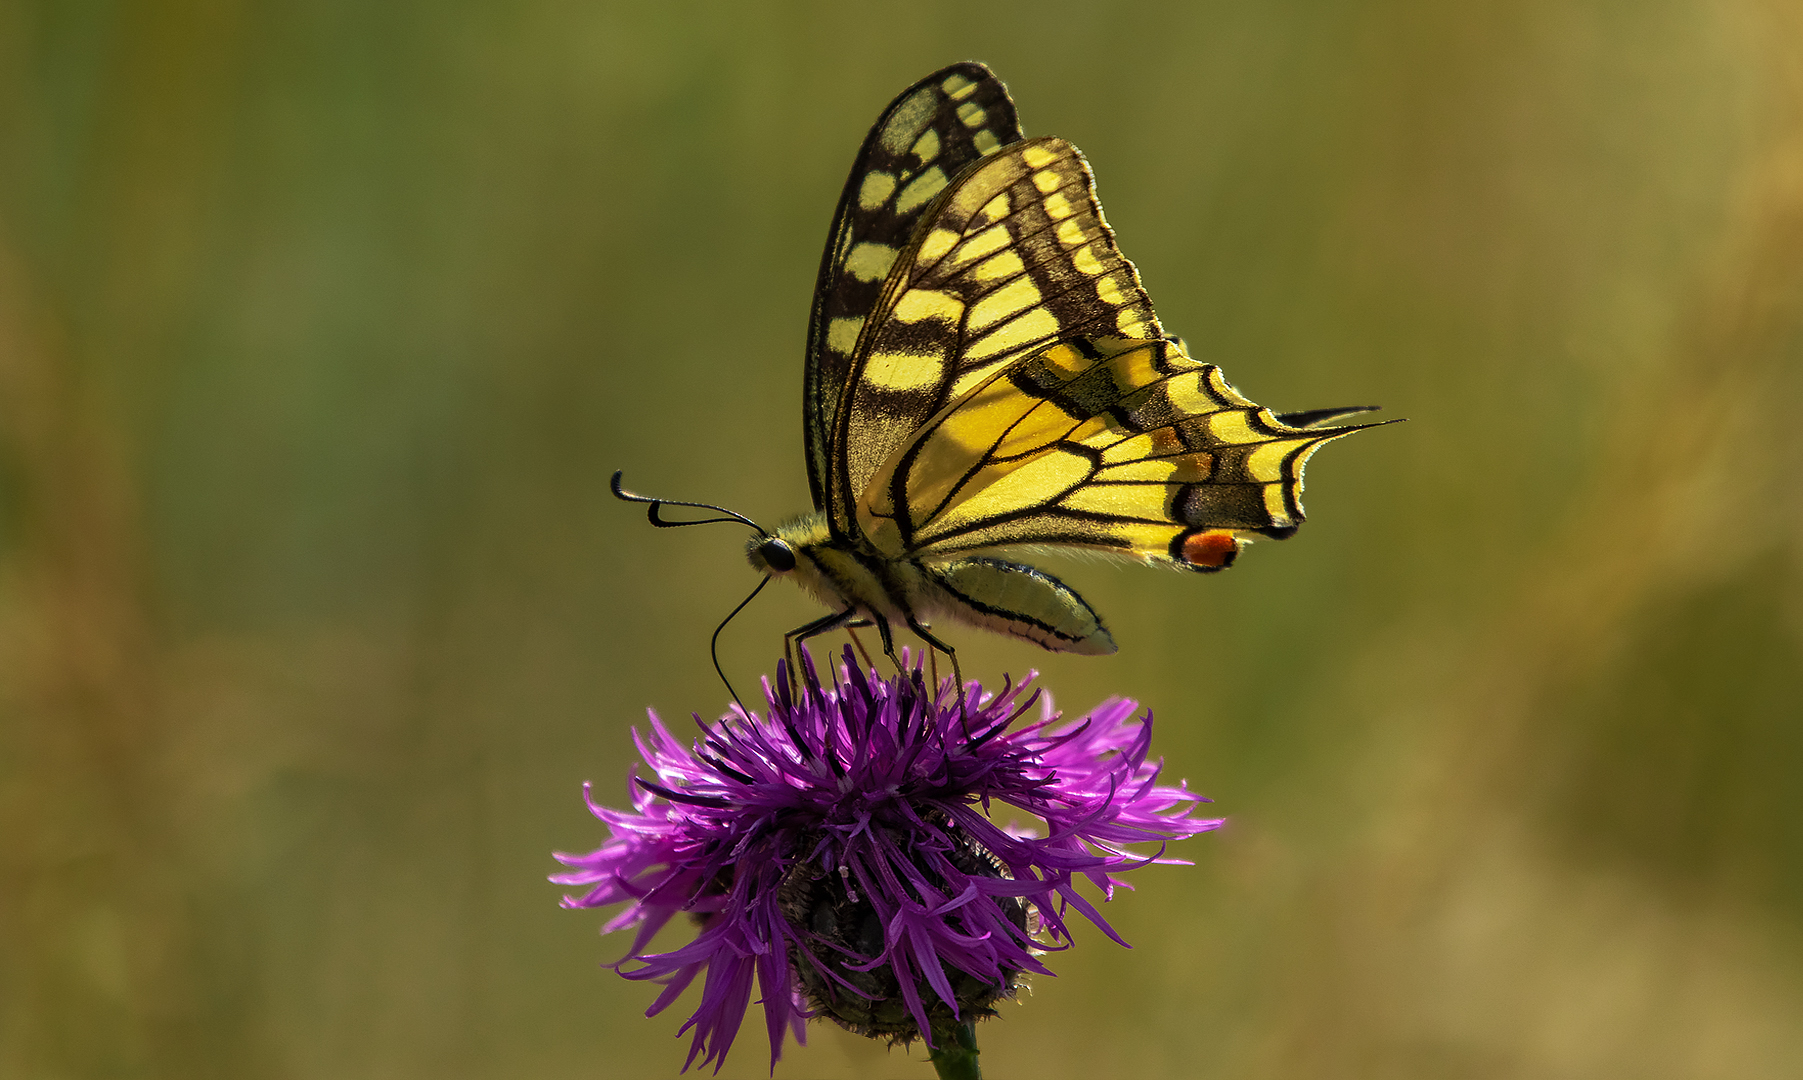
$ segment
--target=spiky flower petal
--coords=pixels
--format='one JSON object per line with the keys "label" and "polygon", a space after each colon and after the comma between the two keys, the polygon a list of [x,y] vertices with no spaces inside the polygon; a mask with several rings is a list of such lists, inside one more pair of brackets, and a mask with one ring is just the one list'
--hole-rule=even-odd
{"label": "spiky flower petal", "polygon": [[[556,856],[571,869],[551,880],[589,890],[564,900],[566,908],[627,904],[603,930],[637,929],[631,948],[615,967],[624,977],[664,984],[648,1015],[663,1011],[705,970],[701,1002],[682,1029],[694,1033],[687,1063],[723,1064],[757,982],[775,1065],[786,1030],[804,1042],[804,1019],[823,1014],[864,1035],[906,1040],[991,1011],[990,1004],[1013,993],[1023,972],[1048,972],[1038,956],[1072,942],[1065,915],[1073,908],[1119,943],[1125,944],[1074,885],[1085,877],[1111,898],[1118,871],[1175,859],[1133,853],[1124,845],[1184,838],[1219,827],[1221,820],[1188,816],[1202,799],[1181,785],[1159,785],[1160,763],[1147,760],[1153,722],[1131,700],[1112,698],[1078,720],[1062,720],[1029,680],[989,694],[972,682],[961,697],[948,681],[933,693],[917,668],[891,680],[860,668],[849,648],[831,683],[822,684],[805,652],[799,686],[779,664],[775,685],[764,680],[765,715],[733,710],[685,744],[652,713],[649,736],[633,735],[652,777],[635,776],[631,812],[588,804],[611,838],[592,854]],[[678,913],[688,913],[700,931],[689,944],[667,952],[645,952],[654,935]],[[990,818],[996,802],[1038,819],[1044,835]],[[1009,729],[1038,702],[1038,721]]]}

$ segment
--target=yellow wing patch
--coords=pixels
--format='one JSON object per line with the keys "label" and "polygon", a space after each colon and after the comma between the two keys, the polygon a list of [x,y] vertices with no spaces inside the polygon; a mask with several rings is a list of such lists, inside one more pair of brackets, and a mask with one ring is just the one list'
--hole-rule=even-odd
{"label": "yellow wing patch", "polygon": [[857,523],[882,555],[938,558],[996,546],[1072,545],[1208,571],[1226,564],[1220,534],[1285,537],[1304,520],[1300,496],[1305,461],[1320,445],[1359,427],[1295,428],[1236,392],[1216,368],[1190,359],[1175,340],[1074,340],[1051,346],[989,377],[924,424],[877,470],[861,495]]}

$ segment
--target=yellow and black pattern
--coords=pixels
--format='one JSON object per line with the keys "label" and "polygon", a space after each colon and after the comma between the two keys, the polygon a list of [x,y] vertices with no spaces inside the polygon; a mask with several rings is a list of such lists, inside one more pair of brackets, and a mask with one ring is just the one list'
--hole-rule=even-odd
{"label": "yellow and black pattern", "polygon": [[[1304,463],[1318,446],[1364,426],[1317,428],[1288,423],[1234,391],[1215,366],[1195,362],[1176,342],[1097,338],[1061,342],[996,374],[916,431],[869,484],[859,507],[859,530],[885,558],[904,558],[928,551],[935,557],[997,546],[1067,545],[1104,550],[1195,570],[1220,569],[1238,548],[1233,534],[1250,533],[1284,539],[1304,520],[1300,498]],[[1353,410],[1324,410],[1325,420]]]}
{"label": "yellow and black pattern", "polygon": [[892,268],[934,200],[971,164],[1022,138],[1015,107],[1002,83],[981,63],[960,63],[935,72],[902,92],[873,126],[859,153],[838,204],[818,278],[810,323],[804,386],[804,434],[810,483],[816,509],[825,508],[832,434],[856,347],[867,319],[876,308]]}
{"label": "yellow and black pattern", "polygon": [[[1163,331],[1137,275],[1103,218],[1089,167],[1075,147],[1058,138],[1023,139],[1008,92],[987,68],[970,62],[942,69],[908,88],[886,109],[864,141],[836,212],[812,310],[804,391],[807,465],[815,509],[770,531],[710,503],[669,503],[714,510],[756,528],[745,555],[758,572],[791,580],[826,606],[828,612],[785,636],[792,645],[838,629],[871,625],[892,660],[898,628],[952,658],[955,685],[963,687],[954,647],[936,633],[942,619],[1062,651],[1101,656],[1117,648],[1100,615],[1074,590],[1041,569],[997,554],[1078,547],[1196,571],[1229,566],[1248,536],[1287,537],[1302,523],[1302,468],[1314,449],[1359,427],[1327,425],[1362,408],[1275,414],[1240,395],[1212,364],[1199,363]],[[617,496],[650,505],[653,524],[665,502],[621,491]]]}
{"label": "yellow and black pattern", "polygon": [[1026,356],[1056,342],[1091,336],[1156,339],[1162,332],[1133,265],[1121,255],[1096,200],[1092,175],[1080,152],[1060,138],[1043,138],[1011,145],[968,169],[942,194],[894,268],[859,341],[833,438],[828,513],[836,531],[848,536],[857,515],[857,500],[887,458],[942,407]]}

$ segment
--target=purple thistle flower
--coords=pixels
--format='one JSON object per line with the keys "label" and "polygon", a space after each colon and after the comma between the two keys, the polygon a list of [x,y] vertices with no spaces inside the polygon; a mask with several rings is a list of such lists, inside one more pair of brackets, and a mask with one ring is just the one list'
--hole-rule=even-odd
{"label": "purple thistle flower", "polygon": [[[650,738],[633,737],[655,779],[636,776],[631,813],[587,802],[612,837],[592,854],[555,856],[572,869],[550,880],[590,890],[562,904],[582,908],[627,903],[602,931],[637,928],[628,956],[612,966],[627,978],[664,984],[647,1015],[660,1013],[706,970],[700,1004],[681,1030],[695,1032],[686,1064],[722,1065],[758,982],[775,1067],[786,1029],[805,1043],[804,1020],[822,1014],[861,1034],[904,1042],[992,1012],[991,1004],[1015,993],[1025,972],[1051,973],[1037,957],[1073,941],[1064,915],[1073,908],[1117,942],[1126,944],[1073,885],[1081,875],[1112,897],[1116,871],[1181,860],[1131,853],[1122,845],[1187,837],[1219,827],[1221,820],[1188,817],[1201,798],[1184,787],[1157,784],[1160,763],[1147,761],[1152,724],[1131,699],[1109,699],[1080,720],[1062,722],[1028,680],[990,695],[973,685],[962,703],[948,680],[934,695],[916,668],[891,681],[862,670],[849,649],[832,685],[822,686],[804,650],[799,688],[779,663],[775,688],[765,679],[766,716],[734,709],[686,745],[652,713]],[[670,952],[646,953],[651,938],[681,911],[700,928],[695,940]],[[990,820],[992,800],[1044,821],[1043,837]],[[1039,721],[1007,730],[1038,701]]]}

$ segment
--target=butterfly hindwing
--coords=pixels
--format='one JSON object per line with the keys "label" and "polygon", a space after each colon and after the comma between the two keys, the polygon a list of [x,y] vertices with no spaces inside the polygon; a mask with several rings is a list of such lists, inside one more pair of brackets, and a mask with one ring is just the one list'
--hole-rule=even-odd
{"label": "butterfly hindwing", "polygon": [[892,266],[936,196],[972,163],[1022,138],[1015,107],[1002,83],[981,63],[959,63],[933,73],[902,92],[876,122],[860,150],[836,210],[819,274],[810,323],[804,386],[804,435],[810,484],[816,509],[825,509],[831,439],[840,400],[852,367],[853,351],[866,320],[876,306]]}
{"label": "butterfly hindwing", "polygon": [[1359,427],[1297,428],[1238,394],[1215,367],[1189,359],[1177,342],[1097,338],[1058,343],[998,373],[920,426],[879,472],[859,509],[860,527],[876,548],[888,557],[941,557],[988,547],[1067,545],[1104,550],[1193,569],[1217,569],[1231,559],[1239,532],[1285,538],[1302,522],[1302,467],[1314,449]]}
{"label": "butterfly hindwing", "polygon": [[859,342],[832,441],[829,518],[845,536],[858,524],[860,497],[889,456],[950,401],[1025,356],[1052,343],[1092,335],[1156,340],[1162,331],[1133,266],[1119,251],[1095,197],[1093,179],[1079,151],[1059,138],[1043,138],[1010,145],[966,171],[941,196],[892,271]]}

